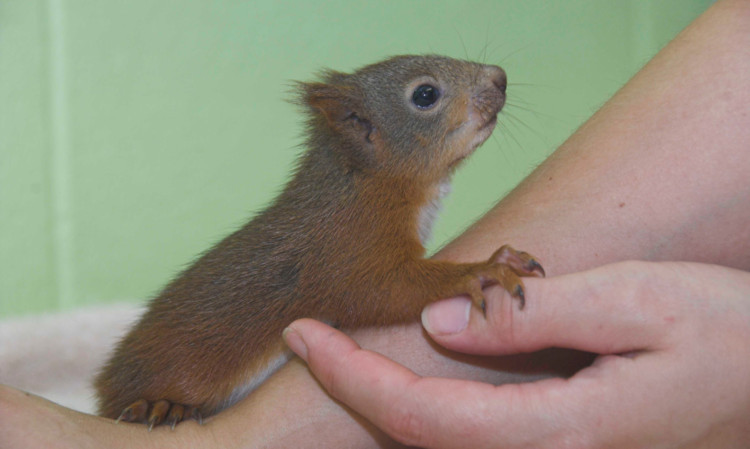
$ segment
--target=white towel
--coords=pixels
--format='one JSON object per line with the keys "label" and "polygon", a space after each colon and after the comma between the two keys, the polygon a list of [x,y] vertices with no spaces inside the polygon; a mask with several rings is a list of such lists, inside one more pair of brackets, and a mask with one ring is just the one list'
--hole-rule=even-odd
{"label": "white towel", "polygon": [[89,413],[95,412],[94,392],[91,386],[92,378],[106,359],[117,339],[125,333],[131,323],[140,315],[142,307],[130,304],[119,304],[86,308],[63,313],[29,316],[0,320],[0,382],[35,394],[70,408]]}

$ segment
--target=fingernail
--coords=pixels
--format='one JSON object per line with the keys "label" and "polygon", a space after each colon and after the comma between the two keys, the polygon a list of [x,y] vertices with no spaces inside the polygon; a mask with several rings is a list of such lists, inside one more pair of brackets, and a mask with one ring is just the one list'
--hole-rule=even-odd
{"label": "fingernail", "polygon": [[286,327],[282,333],[282,337],[289,348],[296,354],[306,362],[307,362],[308,353],[308,349],[303,339],[299,333],[295,330],[290,327]]}
{"label": "fingernail", "polygon": [[468,325],[471,303],[468,299],[461,297],[457,297],[430,304],[423,311],[421,317],[423,326],[429,334],[440,335],[449,335],[458,333],[464,330]]}

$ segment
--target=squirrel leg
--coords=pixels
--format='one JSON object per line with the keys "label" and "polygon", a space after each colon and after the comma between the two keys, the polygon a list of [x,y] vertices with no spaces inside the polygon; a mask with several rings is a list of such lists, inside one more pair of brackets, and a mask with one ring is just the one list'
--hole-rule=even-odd
{"label": "squirrel leg", "polygon": [[466,295],[479,310],[486,314],[486,302],[483,289],[488,286],[496,284],[508,291],[512,297],[519,301],[519,307],[523,309],[526,300],[522,277],[535,276],[544,277],[544,271],[537,259],[526,252],[518,251],[507,245],[497,250],[486,261],[474,263],[456,263],[426,259],[416,260],[388,272],[392,276],[389,290],[382,295],[390,300],[372,302],[372,309],[363,304],[357,319],[350,322],[345,319],[335,318],[331,321],[342,323],[342,327],[390,324],[418,318],[424,308],[428,303],[455,296]]}

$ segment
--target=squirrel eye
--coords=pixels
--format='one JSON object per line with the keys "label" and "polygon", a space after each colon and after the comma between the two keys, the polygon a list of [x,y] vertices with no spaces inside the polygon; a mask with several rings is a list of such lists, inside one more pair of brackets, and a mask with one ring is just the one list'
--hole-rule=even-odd
{"label": "squirrel eye", "polygon": [[428,84],[424,84],[417,87],[414,91],[412,97],[412,101],[414,105],[421,109],[427,109],[434,105],[437,101],[439,97],[439,90],[435,87]]}

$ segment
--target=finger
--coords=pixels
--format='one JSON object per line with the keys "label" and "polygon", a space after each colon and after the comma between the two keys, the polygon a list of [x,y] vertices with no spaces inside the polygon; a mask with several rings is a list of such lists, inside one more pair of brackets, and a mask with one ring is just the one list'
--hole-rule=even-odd
{"label": "finger", "polygon": [[487,307],[486,319],[463,298],[453,298],[429,305],[422,314],[423,325],[433,339],[445,347],[462,352],[478,354],[500,354],[533,351],[549,347],[563,347],[604,354],[618,353],[658,347],[670,324],[674,323],[674,311],[659,293],[660,289],[665,293],[676,287],[664,283],[665,275],[651,276],[654,271],[663,269],[653,264],[630,262],[610,265],[585,272],[545,279],[524,278],[528,306],[522,311],[513,306],[512,298],[500,288],[486,289]]}
{"label": "finger", "polygon": [[312,372],[330,394],[356,411],[399,442],[411,446],[453,448],[526,447],[533,441],[554,440],[564,433],[572,431],[569,421],[576,404],[584,403],[601,396],[598,383],[587,381],[583,390],[577,386],[571,388],[567,380],[552,379],[525,385],[508,385],[497,387],[483,383],[441,378],[422,378],[406,368],[376,353],[362,349],[352,340],[342,333],[314,320],[305,319],[294,322],[285,333],[285,338],[291,348],[306,360]]}
{"label": "finger", "polygon": [[[376,353],[361,349],[358,344],[341,332],[315,320],[304,319],[293,322],[284,332],[284,338],[290,348],[308,363],[309,368],[329,393],[361,414],[375,425],[406,444],[422,444],[418,435],[405,435],[406,431],[395,429],[389,429],[388,415],[394,412],[394,407],[407,385],[411,385],[420,378],[409,370]],[[399,410],[406,410],[414,406],[410,404]]]}
{"label": "finger", "polygon": [[[303,359],[330,393],[348,404],[353,397],[351,392],[357,392],[356,402],[372,402],[377,398],[369,395],[379,389],[390,391],[387,384],[389,379],[394,377],[413,381],[419,377],[411,371],[379,354],[364,350],[353,340],[343,333],[327,325],[312,319],[302,319],[294,322],[284,331],[284,338],[290,349]],[[356,379],[345,374],[353,366],[359,371],[375,374],[390,371],[389,375],[380,376],[376,375],[361,376]]]}

